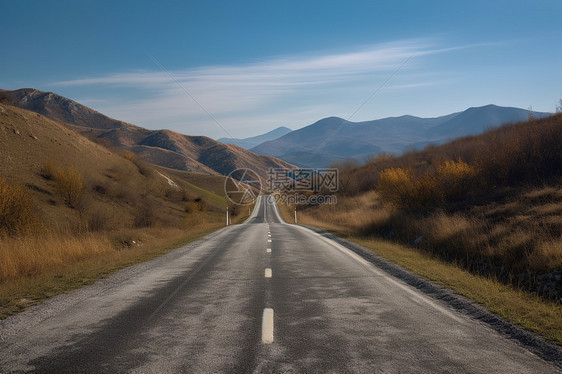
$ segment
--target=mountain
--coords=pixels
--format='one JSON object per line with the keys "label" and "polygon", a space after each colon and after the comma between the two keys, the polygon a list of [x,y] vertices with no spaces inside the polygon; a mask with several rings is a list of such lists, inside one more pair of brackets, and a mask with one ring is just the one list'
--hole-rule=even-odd
{"label": "mountain", "polygon": [[[434,118],[422,118],[409,115],[362,122],[352,122],[336,117],[331,117],[323,119],[303,128],[291,132],[277,139],[265,142],[251,149],[254,152],[279,158],[302,167],[325,167],[332,163],[350,158],[362,160],[371,155],[383,152],[401,153],[410,148],[422,148],[429,144],[442,144],[455,138],[468,135],[476,135],[488,129],[507,123],[527,120],[529,115],[527,110],[516,108],[488,105],[483,107],[471,108],[464,111]],[[533,112],[534,117],[541,118],[551,115],[547,113]]]}
{"label": "mountain", "polygon": [[[430,129],[427,134],[433,137],[443,137],[449,139],[467,135],[477,135],[492,127],[497,127],[503,124],[520,122],[529,119],[529,111],[524,109],[509,107],[501,107],[494,105],[488,105],[481,107],[474,107],[470,108],[439,125]],[[535,117],[540,118],[550,115],[547,113],[532,112]]]}
{"label": "mountain", "polygon": [[256,171],[261,177],[266,178],[268,168],[290,168],[294,166],[281,160],[265,155],[256,154],[235,145],[220,143],[208,137],[184,135],[170,130],[150,130],[108,117],[98,112],[76,102],[51,92],[45,92],[29,88],[12,91],[1,91],[5,95],[9,95],[13,103],[20,107],[40,114],[52,120],[64,123],[72,129],[94,141],[121,151],[130,151],[140,156],[151,163],[173,169],[202,173],[227,175],[232,171],[238,168],[247,168]]}
{"label": "mountain", "polygon": [[286,127],[282,126],[275,129],[264,134],[252,137],[246,138],[221,138],[216,141],[226,144],[232,144],[237,145],[245,149],[250,149],[257,146],[262,143],[267,141],[276,139],[292,131],[292,130]]}

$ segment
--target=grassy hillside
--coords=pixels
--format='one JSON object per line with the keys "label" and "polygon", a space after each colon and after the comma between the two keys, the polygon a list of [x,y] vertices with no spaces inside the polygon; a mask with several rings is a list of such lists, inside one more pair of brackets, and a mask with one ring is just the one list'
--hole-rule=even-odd
{"label": "grassy hillside", "polygon": [[442,146],[430,146],[422,151],[409,153],[401,157],[380,156],[368,164],[356,167],[344,166],[340,174],[340,188],[337,206],[312,206],[301,209],[301,222],[323,222],[325,226],[352,235],[382,237],[403,243],[457,265],[473,273],[491,276],[506,284],[556,300],[561,300],[562,291],[562,114],[548,118],[505,126],[478,136],[462,138]]}
{"label": "grassy hillside", "polygon": [[[158,167],[143,161],[131,152],[115,153],[88,139],[64,125],[46,118],[39,114],[0,102],[0,315],[8,315],[45,297],[94,280],[111,270],[161,253],[172,244],[188,237],[195,238],[200,234],[224,225],[224,212],[229,203],[223,192],[225,177],[190,173]],[[234,218],[235,222],[244,219],[244,209]]]}

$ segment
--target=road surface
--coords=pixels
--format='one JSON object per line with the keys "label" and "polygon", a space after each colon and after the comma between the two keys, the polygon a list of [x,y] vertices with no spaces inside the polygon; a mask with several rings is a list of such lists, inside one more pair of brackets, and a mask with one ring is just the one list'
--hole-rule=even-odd
{"label": "road surface", "polygon": [[543,373],[558,372],[557,368],[482,323],[455,311],[384,272],[338,244],[306,228],[283,223],[274,205],[262,196],[249,220],[244,224],[224,228],[198,241],[151,261],[124,269],[108,278],[65,295],[58,296],[39,306],[0,322],[0,372],[25,371],[61,373],[106,373],[127,372],[150,373],[317,373],[439,372],[462,373]]}

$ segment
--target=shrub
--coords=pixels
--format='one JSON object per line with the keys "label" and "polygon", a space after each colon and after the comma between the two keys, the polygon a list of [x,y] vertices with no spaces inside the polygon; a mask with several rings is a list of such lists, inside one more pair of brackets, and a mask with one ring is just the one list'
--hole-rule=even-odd
{"label": "shrub", "polygon": [[474,185],[474,179],[476,175],[476,172],[474,168],[461,160],[456,162],[447,160],[437,168],[436,174],[436,178],[439,184],[439,187],[443,193],[445,199],[458,198],[471,189]]}
{"label": "shrub", "polygon": [[206,211],[206,207],[203,201],[198,202],[192,201],[194,202],[187,202],[185,206],[185,209],[186,213],[191,214]]}
{"label": "shrub", "polygon": [[58,170],[58,169],[53,162],[49,161],[47,162],[46,162],[42,165],[40,173],[42,177],[49,180],[53,179]]}
{"label": "shrub", "polygon": [[60,193],[67,205],[73,208],[77,207],[83,196],[84,188],[84,184],[83,179],[80,173],[72,164],[67,167],[56,171],[53,178],[56,183],[58,192]]}
{"label": "shrub", "polygon": [[433,205],[441,203],[439,187],[437,181],[433,176],[428,174],[416,179],[413,173],[412,169],[394,168],[386,169],[381,172],[380,179],[377,190],[383,198],[401,208],[409,210],[418,210]]}
{"label": "shrub", "polygon": [[131,161],[133,161],[135,158],[135,154],[133,152],[129,151],[125,151],[123,154],[123,157],[128,160]]}
{"label": "shrub", "polygon": [[441,206],[453,199],[460,197],[465,193],[473,188],[476,174],[475,169],[466,163],[460,160],[456,162],[447,160],[438,166],[436,170],[432,172],[426,172],[421,177],[416,178],[411,168],[390,168],[382,171],[377,189],[379,193],[383,198],[401,208],[409,210],[418,210]]}
{"label": "shrub", "polygon": [[380,175],[380,180],[377,189],[381,196],[388,201],[398,206],[403,207],[411,194],[413,189],[413,183],[414,176],[411,169],[395,168],[390,168],[382,171]]}
{"label": "shrub", "polygon": [[11,236],[28,233],[37,224],[39,220],[35,211],[32,198],[23,186],[8,184],[4,179],[0,178],[0,234]]}

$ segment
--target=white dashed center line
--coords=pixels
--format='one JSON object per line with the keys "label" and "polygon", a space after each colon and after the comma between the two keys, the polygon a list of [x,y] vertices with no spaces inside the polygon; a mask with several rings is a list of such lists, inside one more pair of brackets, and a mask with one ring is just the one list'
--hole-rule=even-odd
{"label": "white dashed center line", "polygon": [[272,276],[272,272],[271,268],[266,268],[265,271],[265,277],[267,278],[271,278]]}
{"label": "white dashed center line", "polygon": [[274,322],[273,320],[274,312],[272,308],[265,308],[263,313],[262,322],[262,343],[269,344],[273,343],[274,339]]}
{"label": "white dashed center line", "polygon": [[266,251],[267,253],[271,253],[271,248],[267,248]]}

